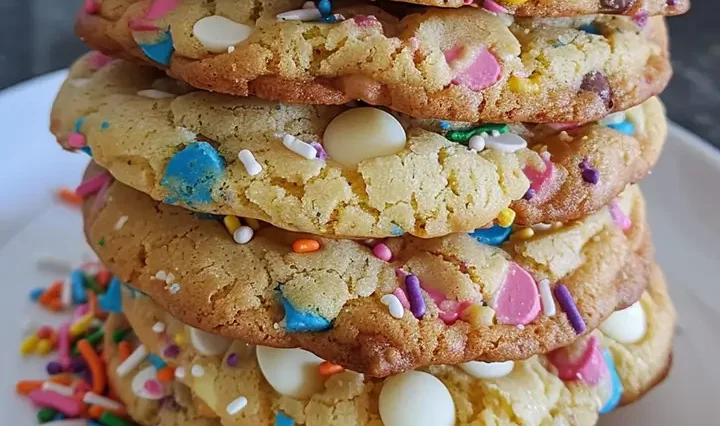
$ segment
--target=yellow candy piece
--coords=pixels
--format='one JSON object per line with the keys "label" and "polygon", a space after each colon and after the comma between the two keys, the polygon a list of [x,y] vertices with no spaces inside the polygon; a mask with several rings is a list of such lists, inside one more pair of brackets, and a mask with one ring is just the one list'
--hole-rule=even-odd
{"label": "yellow candy piece", "polygon": [[260,223],[258,220],[251,218],[246,218],[244,219],[248,226],[255,231],[257,231],[259,228],[260,230]]}
{"label": "yellow candy piece", "polygon": [[522,78],[515,76],[511,76],[508,81],[509,87],[512,91],[516,93],[533,94],[539,93],[541,88],[540,83],[538,77]]}
{"label": "yellow candy piece", "polygon": [[239,219],[239,218],[235,216],[228,215],[224,217],[223,222],[226,228],[232,236],[239,227],[240,229],[241,223]]}
{"label": "yellow candy piece", "polygon": [[185,342],[185,335],[182,333],[177,333],[174,337],[173,341],[174,339],[175,344],[179,345],[183,345]]}
{"label": "yellow candy piece", "polygon": [[461,320],[465,321],[475,328],[492,325],[495,314],[494,310],[488,307],[473,304],[461,312],[460,316]]}
{"label": "yellow candy piece", "polygon": [[48,339],[40,339],[37,344],[35,351],[38,354],[43,356],[48,354],[52,351],[53,347],[53,346],[52,342]]}
{"label": "yellow candy piece", "polygon": [[27,355],[34,352],[40,339],[36,335],[32,335],[24,339],[20,346],[20,351],[22,355]]}
{"label": "yellow candy piece", "polygon": [[530,227],[526,227],[526,228],[521,229],[513,233],[510,238],[516,240],[526,240],[531,238],[535,235],[535,231]]}
{"label": "yellow candy piece", "polygon": [[94,319],[93,313],[89,313],[84,315],[74,323],[73,323],[69,329],[71,337],[77,337],[84,333],[88,330]]}
{"label": "yellow candy piece", "polygon": [[514,221],[516,216],[516,212],[509,208],[504,208],[499,214],[497,220],[499,225],[506,228],[512,225]]}

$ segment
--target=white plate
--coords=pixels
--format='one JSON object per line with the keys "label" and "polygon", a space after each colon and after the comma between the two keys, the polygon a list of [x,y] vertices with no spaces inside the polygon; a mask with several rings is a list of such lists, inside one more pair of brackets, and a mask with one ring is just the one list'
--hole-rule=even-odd
{"label": "white plate", "polygon": [[[720,242],[720,222],[716,219],[720,206],[720,153],[687,131],[673,126],[662,159],[650,177],[643,182],[659,262],[665,270],[680,317],[675,349],[674,367],[668,380],[637,404],[619,410],[602,420],[602,425],[627,425],[640,426],[710,424],[719,416],[720,369],[716,360],[720,349],[720,340],[714,327],[720,326]],[[60,186],[73,186],[77,184],[88,157],[65,153],[58,148],[48,130],[48,109],[65,73],[59,72],[30,81],[0,94],[0,120],[4,131],[0,161],[0,270],[3,290],[0,317],[1,366],[0,411],[4,417],[2,424],[31,425],[35,411],[27,402],[14,394],[13,386],[16,380],[24,378],[42,378],[45,361],[33,358],[20,359],[17,348],[20,342],[23,321],[31,319],[40,323],[58,320],[33,306],[28,300],[28,290],[35,286],[45,286],[58,277],[38,270],[35,261],[38,255],[53,254],[78,264],[89,251],[82,238],[80,217],[77,212],[54,201],[53,193]]]}

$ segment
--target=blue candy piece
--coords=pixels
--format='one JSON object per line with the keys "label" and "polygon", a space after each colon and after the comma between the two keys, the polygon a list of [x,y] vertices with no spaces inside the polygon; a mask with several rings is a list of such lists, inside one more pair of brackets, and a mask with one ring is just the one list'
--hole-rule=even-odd
{"label": "blue candy piece", "polygon": [[108,312],[121,313],[122,311],[122,304],[121,291],[123,283],[116,277],[113,277],[108,286],[106,293],[98,296],[98,306],[104,311]]}
{"label": "blue candy piece", "polygon": [[172,55],[174,51],[173,40],[170,31],[164,31],[160,36],[157,42],[150,44],[139,44],[139,46],[148,58],[156,62],[165,66],[169,66]]}
{"label": "blue candy piece", "polygon": [[82,304],[87,302],[87,295],[86,297],[84,282],[85,278],[84,271],[75,269],[71,272],[70,277],[70,283],[72,291],[72,299],[74,304]]}
{"label": "blue candy piece", "polygon": [[219,178],[223,175],[225,168],[224,160],[214,148],[208,142],[195,142],[175,154],[168,164],[161,183],[169,192],[165,202],[174,204],[180,201],[188,205],[199,204],[206,204],[212,201],[211,190]]}
{"label": "blue candy piece", "polygon": [[317,3],[317,7],[319,11],[321,14],[321,16],[326,17],[331,14],[332,10],[332,5],[330,0],[319,0]]}
{"label": "blue candy piece", "polygon": [[594,23],[590,23],[592,24],[585,24],[580,26],[579,29],[580,30],[590,34],[599,35],[601,35],[600,31]]}
{"label": "blue candy piece", "polygon": [[626,120],[619,123],[610,124],[607,126],[622,133],[631,136],[635,134],[635,130],[634,126],[630,121]]}
{"label": "blue candy piece", "polygon": [[506,228],[496,224],[489,228],[478,229],[468,234],[479,242],[487,245],[498,246],[507,240],[511,231],[510,227]]}
{"label": "blue candy piece", "polygon": [[618,374],[611,354],[608,349],[603,350],[603,355],[609,371],[612,389],[612,393],[610,398],[602,408],[599,414],[605,414],[614,410],[620,402],[623,391],[623,387]]}
{"label": "blue candy piece", "polygon": [[282,412],[277,412],[276,415],[275,422],[275,426],[294,426],[294,420]]}
{"label": "blue candy piece", "polygon": [[158,371],[166,367],[167,365],[160,357],[154,354],[149,354],[147,359]]}
{"label": "blue candy piece", "polygon": [[312,332],[325,331],[332,328],[331,322],[318,315],[308,312],[301,312],[294,308],[290,302],[281,294],[280,296],[285,312],[286,331],[290,333],[301,332]]}
{"label": "blue candy piece", "polygon": [[45,291],[45,288],[36,288],[31,290],[29,295],[31,300],[36,302]]}
{"label": "blue candy piece", "polygon": [[80,130],[85,120],[84,118],[78,118],[74,124],[73,129],[74,134],[75,133],[81,133]]}

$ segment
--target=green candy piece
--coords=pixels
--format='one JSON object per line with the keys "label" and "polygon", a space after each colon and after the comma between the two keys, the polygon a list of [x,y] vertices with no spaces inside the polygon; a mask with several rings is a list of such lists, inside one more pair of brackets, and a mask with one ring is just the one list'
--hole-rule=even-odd
{"label": "green candy piece", "polygon": [[120,330],[114,332],[112,337],[113,341],[113,342],[118,343],[123,340],[124,340],[127,335],[133,330],[129,328],[128,329]]}
{"label": "green candy piece", "polygon": [[506,124],[486,124],[472,129],[460,130],[452,130],[447,132],[445,136],[448,140],[465,145],[467,145],[472,137],[484,133],[489,133],[496,131],[502,134],[509,132],[509,126]]}
{"label": "green candy piece", "polygon": [[54,419],[58,412],[50,408],[43,408],[38,411],[37,416],[39,423],[45,423],[49,422]]}
{"label": "green candy piece", "polygon": [[109,426],[135,426],[135,424],[131,422],[125,420],[105,410],[98,420],[104,425]]}

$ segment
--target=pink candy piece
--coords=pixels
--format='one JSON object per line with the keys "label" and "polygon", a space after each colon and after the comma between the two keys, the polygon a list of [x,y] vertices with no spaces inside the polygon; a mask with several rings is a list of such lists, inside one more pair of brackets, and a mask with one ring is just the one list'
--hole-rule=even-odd
{"label": "pink candy piece", "polygon": [[524,325],[533,321],[538,315],[541,309],[539,294],[537,286],[531,275],[525,270],[514,262],[511,262],[506,276],[494,299],[493,307],[496,311],[496,317],[498,322],[503,324]]}
{"label": "pink candy piece", "polygon": [[588,339],[585,349],[578,360],[572,360],[569,348],[560,348],[548,354],[548,359],[553,366],[557,369],[559,378],[566,381],[573,381],[578,380],[594,386],[600,383],[604,378],[608,376],[609,371],[596,337],[592,336]]}
{"label": "pink candy piece", "polygon": [[147,13],[145,18],[152,20],[160,19],[176,8],[178,0],[154,0]]}
{"label": "pink candy piece", "polygon": [[390,261],[392,257],[392,253],[388,246],[383,243],[379,243],[373,247],[373,254],[378,258],[385,261]]}
{"label": "pink candy piece", "polygon": [[610,204],[610,214],[614,223],[624,231],[629,229],[632,227],[632,223],[630,219],[622,210],[619,206],[617,199],[613,199]]}
{"label": "pink candy piece", "polygon": [[487,10],[491,12],[502,13],[506,13],[509,11],[508,10],[494,1],[490,0],[484,0],[482,4],[482,7]]}
{"label": "pink candy piece", "polygon": [[101,69],[111,62],[112,58],[101,53],[102,52],[94,51],[88,56],[87,61],[89,67],[92,71],[96,71]]}
{"label": "pink candy piece", "polygon": [[452,83],[466,86],[472,90],[477,91],[481,90],[490,86],[499,80],[501,75],[501,67],[494,55],[484,46],[472,59],[469,64],[462,69],[455,69],[453,62],[465,53],[465,46],[460,46],[444,52],[445,58],[456,73]]}
{"label": "pink candy piece", "polygon": [[69,323],[64,323],[59,327],[58,334],[58,343],[59,361],[63,368],[68,369],[70,366],[71,361],[70,352],[70,344]]}
{"label": "pink candy piece", "polygon": [[85,0],[84,3],[84,9],[85,13],[90,14],[96,14],[100,11],[101,7],[100,3],[99,3],[95,0]]}
{"label": "pink candy piece", "polygon": [[401,304],[405,309],[410,309],[410,305],[409,301],[405,292],[402,288],[396,288],[393,292],[393,294],[397,297]]}
{"label": "pink candy piece", "polygon": [[152,394],[157,395],[162,393],[163,391],[162,385],[156,380],[149,380],[145,382],[144,387],[146,390]]}
{"label": "pink candy piece", "polygon": [[72,132],[68,135],[67,140],[67,145],[72,148],[76,148],[76,149],[84,147],[87,145],[85,136],[79,133]]}
{"label": "pink candy piece", "polygon": [[91,195],[96,193],[110,180],[110,176],[107,172],[103,172],[91,177],[82,183],[76,190],[76,194],[82,198],[86,198]]}
{"label": "pink candy piece", "polygon": [[48,407],[60,412],[66,416],[71,417],[75,417],[79,415],[82,409],[83,404],[82,402],[71,397],[67,397],[55,392],[37,389],[29,393],[28,397],[33,401],[33,403],[41,407]]}
{"label": "pink candy piece", "polygon": [[554,172],[554,166],[552,162],[548,158],[542,157],[545,164],[545,171],[540,171],[529,166],[524,168],[523,171],[526,176],[530,182],[530,188],[537,192],[535,194],[540,194],[546,183],[551,180]]}

